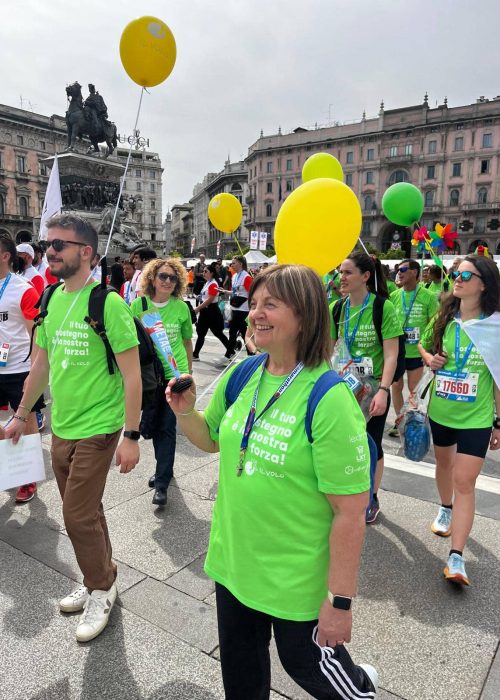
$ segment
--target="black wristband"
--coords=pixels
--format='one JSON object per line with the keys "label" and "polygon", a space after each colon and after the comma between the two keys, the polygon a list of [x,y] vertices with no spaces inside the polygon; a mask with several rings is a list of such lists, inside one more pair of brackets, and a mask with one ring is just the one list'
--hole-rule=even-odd
{"label": "black wristband", "polygon": [[383,386],[381,383],[379,386],[379,390],[383,390],[384,391],[388,394],[390,394],[390,387]]}
{"label": "black wristband", "polygon": [[500,417],[496,416],[493,422],[493,428],[496,429],[500,429]]}

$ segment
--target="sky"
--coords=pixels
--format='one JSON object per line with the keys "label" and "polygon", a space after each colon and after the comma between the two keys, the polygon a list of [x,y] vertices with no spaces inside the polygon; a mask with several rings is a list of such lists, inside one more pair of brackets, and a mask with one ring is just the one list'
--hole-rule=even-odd
{"label": "sky", "polygon": [[0,104],[23,107],[45,115],[64,114],[66,107],[65,85],[77,81],[83,86],[93,82],[107,104],[109,115],[121,134],[132,134],[141,89],[126,74],[119,57],[119,39],[127,23],[145,14],[160,18],[171,28],[177,43],[177,62],[169,78],[144,96],[139,122],[140,135],[150,139],[150,149],[159,153],[163,167],[163,216],[171,205],[189,201],[194,186],[209,172],[220,172],[228,155],[233,162],[244,158],[263,128],[264,135],[290,131],[298,126],[327,125],[329,121],[346,121],[377,115],[382,98],[386,109],[421,104],[427,90],[431,108],[448,96],[449,107],[472,103],[481,95],[492,97],[500,94],[500,43],[497,36],[500,19],[499,0],[225,0],[152,0],[142,3],[131,0],[18,0],[3,11],[0,29]]}

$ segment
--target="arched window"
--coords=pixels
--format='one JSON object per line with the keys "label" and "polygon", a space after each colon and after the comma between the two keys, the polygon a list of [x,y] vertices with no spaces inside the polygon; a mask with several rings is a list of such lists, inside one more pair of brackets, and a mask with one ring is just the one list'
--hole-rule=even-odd
{"label": "arched window", "polygon": [[28,215],[28,205],[27,198],[25,197],[20,197],[19,200],[19,212],[20,216],[25,217],[29,216]]}
{"label": "arched window", "polygon": [[429,190],[425,192],[425,207],[428,207],[433,206],[434,196],[434,190]]}
{"label": "arched window", "polygon": [[231,192],[241,192],[242,188],[240,183],[233,183],[233,185],[231,187]]}
{"label": "arched window", "polygon": [[0,194],[0,215],[4,215],[5,213],[5,202],[4,195],[2,194]]}
{"label": "arched window", "polygon": [[266,217],[272,217],[272,204],[268,203],[266,206]]}
{"label": "arched window", "polygon": [[373,199],[371,195],[367,195],[364,199],[364,208],[363,206],[364,211],[370,211],[372,208],[373,203]]}
{"label": "arched window", "polygon": [[404,170],[397,170],[393,172],[389,178],[389,185],[391,185],[400,182],[408,182],[409,178],[408,173]]}
{"label": "arched window", "polygon": [[488,193],[487,188],[481,187],[478,191],[478,204],[485,204],[487,203],[487,199]]}
{"label": "arched window", "polygon": [[454,207],[458,207],[459,205],[459,201],[460,193],[458,189],[452,189],[450,192],[450,200],[449,202],[450,206]]}

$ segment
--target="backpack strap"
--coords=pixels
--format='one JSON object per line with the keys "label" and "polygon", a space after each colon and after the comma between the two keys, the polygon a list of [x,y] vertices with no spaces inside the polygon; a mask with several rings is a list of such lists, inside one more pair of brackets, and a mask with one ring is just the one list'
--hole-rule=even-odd
{"label": "backpack strap", "polygon": [[141,299],[142,311],[145,312],[148,310],[148,304],[147,300],[145,296],[142,296]]}
{"label": "backpack strap", "polygon": [[335,325],[337,337],[338,339],[339,333],[339,326],[342,313],[342,309],[345,301],[345,299],[338,299],[335,303],[332,309],[332,315],[333,321]]}
{"label": "backpack strap", "polygon": [[23,362],[27,361],[31,355],[33,346],[35,330],[42,324],[44,319],[48,313],[48,305],[53,294],[57,288],[64,283],[60,281],[46,287],[40,296],[35,306],[39,311],[36,317],[35,316],[31,332],[29,351],[28,354]]}
{"label": "backpack strap", "polygon": [[229,379],[226,385],[225,392],[225,396],[226,410],[234,403],[242,390],[258,367],[265,363],[268,358],[267,352],[263,354],[252,356],[247,359],[236,366]]}
{"label": "backpack strap", "polygon": [[118,292],[99,285],[92,288],[89,297],[88,314],[84,319],[101,339],[104,343],[109,374],[112,375],[115,373],[114,361],[115,362],[114,354],[107,336],[104,321],[104,308],[106,299],[109,294],[115,294]]}
{"label": "backpack strap", "polygon": [[334,386],[343,381],[341,377],[333,370],[328,370],[318,378],[309,396],[306,412],[305,421],[305,428],[308,440],[311,444],[313,442],[312,429],[312,423],[315,411],[317,406],[326,393]]}

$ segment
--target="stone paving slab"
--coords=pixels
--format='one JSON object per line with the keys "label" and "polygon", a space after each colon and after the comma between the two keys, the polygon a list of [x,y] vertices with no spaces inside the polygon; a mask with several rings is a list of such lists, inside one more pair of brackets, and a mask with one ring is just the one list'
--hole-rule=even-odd
{"label": "stone paving slab", "polygon": [[215,591],[215,583],[205,575],[203,568],[205,557],[205,552],[186,567],[165,580],[167,584],[199,600],[204,600],[209,604],[216,604],[208,600]]}
{"label": "stone paving slab", "polygon": [[182,569],[203,553],[207,548],[213,502],[172,486],[168,489],[168,502],[166,508],[162,509],[152,506],[149,492],[106,513],[114,555],[120,561],[158,580],[163,580]]}
{"label": "stone paving slab", "polygon": [[500,696],[500,646],[499,646],[491,667],[487,680],[482,692],[480,700],[497,700]]}
{"label": "stone paving slab", "polygon": [[182,490],[191,492],[214,501],[217,495],[219,458],[183,476],[176,479],[176,483]]}
{"label": "stone paving slab", "polygon": [[122,605],[128,610],[202,651],[209,654],[217,647],[218,643],[216,612],[213,607],[191,597],[163,583],[147,578],[120,596]]}

